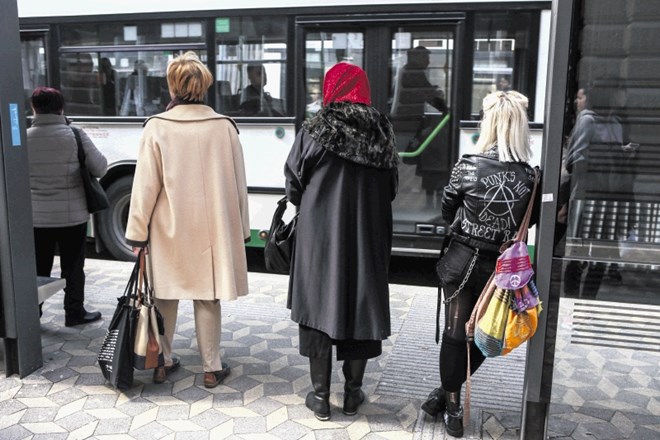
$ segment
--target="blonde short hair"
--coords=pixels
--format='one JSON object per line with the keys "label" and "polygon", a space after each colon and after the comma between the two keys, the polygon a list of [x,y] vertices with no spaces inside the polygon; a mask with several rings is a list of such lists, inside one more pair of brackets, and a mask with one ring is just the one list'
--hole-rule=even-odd
{"label": "blonde short hair", "polygon": [[476,147],[481,152],[485,152],[497,145],[499,156],[499,160],[503,162],[527,162],[531,159],[532,155],[529,139],[529,131],[527,111],[528,105],[528,98],[517,91],[499,91],[488,94],[483,100],[483,118],[480,124],[480,135]]}
{"label": "blonde short hair", "polygon": [[197,55],[193,51],[188,51],[169,62],[167,69],[167,80],[170,93],[173,97],[182,101],[203,101],[206,92],[213,82],[213,76],[207,67],[202,63]]}

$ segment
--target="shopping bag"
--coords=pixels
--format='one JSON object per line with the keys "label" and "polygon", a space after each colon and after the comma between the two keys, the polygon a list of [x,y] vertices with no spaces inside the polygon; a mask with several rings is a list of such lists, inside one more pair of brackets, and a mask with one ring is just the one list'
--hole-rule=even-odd
{"label": "shopping bag", "polygon": [[133,361],[134,325],[135,317],[137,312],[134,306],[134,294],[139,267],[136,263],[123,295],[117,299],[118,303],[108,328],[106,335],[99,351],[97,359],[104,378],[116,389],[125,390],[131,387],[133,383]]}
{"label": "shopping bag", "polygon": [[478,321],[474,333],[474,342],[483,354],[487,357],[492,357],[501,355],[504,347],[505,335],[509,315],[511,295],[511,291],[507,289],[502,289],[496,287],[492,296],[489,301],[484,313]]}
{"label": "shopping bag", "polygon": [[153,302],[153,293],[148,278],[146,267],[146,257],[144,251],[141,251],[138,256],[138,263],[139,267],[138,278],[138,285],[136,299],[136,307],[138,312],[136,317],[133,364],[135,368],[140,370],[151,369],[164,366],[164,359],[160,337],[164,332],[163,320],[162,316]]}

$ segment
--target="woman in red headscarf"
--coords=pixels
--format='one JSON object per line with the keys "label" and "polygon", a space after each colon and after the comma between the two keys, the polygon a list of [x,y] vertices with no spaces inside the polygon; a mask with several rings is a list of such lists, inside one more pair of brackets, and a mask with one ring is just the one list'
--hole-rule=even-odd
{"label": "woman in red headscarf", "polygon": [[396,195],[398,180],[398,157],[391,125],[388,118],[371,106],[369,83],[364,71],[353,64],[339,63],[326,73],[323,89],[323,108],[311,119],[305,122],[293,145],[285,166],[286,190],[289,200],[299,208],[295,249],[291,267],[288,303],[292,319],[299,324],[300,354],[310,358],[310,372],[313,389],[307,396],[306,404],[319,420],[328,420],[331,416],[329,401],[332,355],[332,345],[336,346],[338,360],[344,360],[342,370],[346,380],[343,408],[344,414],[355,415],[365,397],[361,388],[367,359],[381,355],[383,341],[391,334],[390,326],[388,273],[392,236],[392,201]]}

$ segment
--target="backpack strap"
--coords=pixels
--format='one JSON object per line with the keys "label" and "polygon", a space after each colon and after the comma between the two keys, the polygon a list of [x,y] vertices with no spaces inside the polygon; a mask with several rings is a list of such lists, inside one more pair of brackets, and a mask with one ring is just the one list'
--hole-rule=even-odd
{"label": "backpack strap", "polygon": [[[513,242],[518,241],[526,241],[530,222],[536,197],[536,194],[539,181],[539,173],[537,167],[533,168],[534,172],[534,183],[530,199],[529,199],[527,208],[524,216],[515,235],[511,241],[504,244],[509,244],[504,249],[508,248]],[[504,251],[501,248],[500,251]]]}

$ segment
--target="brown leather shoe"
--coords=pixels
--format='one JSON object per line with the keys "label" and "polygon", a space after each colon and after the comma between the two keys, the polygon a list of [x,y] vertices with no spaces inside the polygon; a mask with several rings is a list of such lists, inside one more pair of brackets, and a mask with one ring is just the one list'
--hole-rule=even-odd
{"label": "brown leather shoe", "polygon": [[154,369],[153,379],[153,383],[160,384],[164,382],[169,374],[175,371],[179,368],[180,364],[180,359],[176,358],[171,359],[173,362],[171,366],[158,367]]}
{"label": "brown leather shoe", "polygon": [[204,372],[204,386],[207,388],[213,388],[223,382],[226,377],[230,375],[230,368],[227,364],[223,362],[222,365],[223,369],[219,371],[209,372]]}

